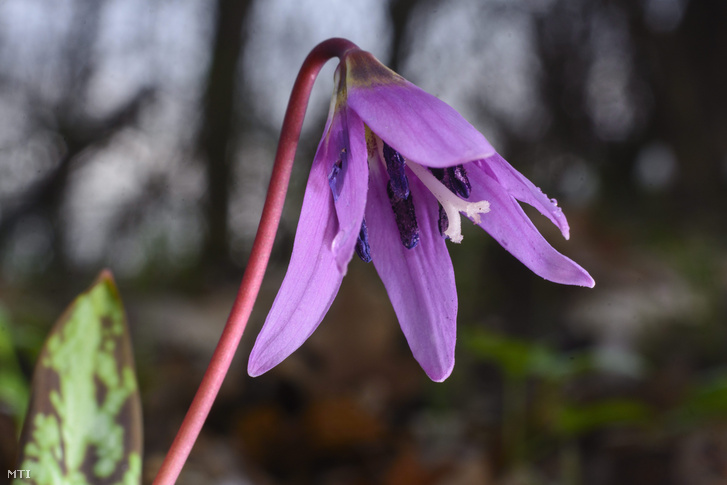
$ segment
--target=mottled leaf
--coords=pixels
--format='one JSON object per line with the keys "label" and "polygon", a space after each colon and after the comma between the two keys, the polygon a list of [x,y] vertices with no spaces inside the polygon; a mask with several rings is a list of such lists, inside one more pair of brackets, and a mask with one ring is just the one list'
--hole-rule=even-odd
{"label": "mottled leaf", "polygon": [[16,484],[90,485],[94,484],[127,485],[140,483],[142,447],[142,427],[140,402],[127,326],[121,299],[110,272],[104,270],[91,288],[77,298],[63,314],[52,330],[39,356],[32,382],[30,403],[21,437],[20,454],[17,469],[29,471],[30,478],[16,479]]}

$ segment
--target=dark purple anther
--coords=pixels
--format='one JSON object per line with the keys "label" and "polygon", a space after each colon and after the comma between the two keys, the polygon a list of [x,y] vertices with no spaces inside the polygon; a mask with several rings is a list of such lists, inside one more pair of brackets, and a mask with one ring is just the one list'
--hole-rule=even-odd
{"label": "dark purple anther", "polygon": [[393,149],[388,144],[384,143],[383,148],[383,154],[386,161],[388,174],[391,182],[390,184],[392,189],[398,198],[405,199],[409,196],[409,190],[408,181],[405,172],[405,161],[404,157]]}
{"label": "dark purple anther", "polygon": [[443,237],[448,238],[445,233],[449,226],[448,218],[445,210],[441,204],[439,204],[439,211],[438,228],[440,233]]}
{"label": "dark purple anther", "polygon": [[429,170],[439,181],[443,181],[445,174],[445,169],[437,168],[429,168]]}
{"label": "dark purple anther", "polygon": [[394,214],[396,223],[399,231],[402,244],[408,249],[414,248],[419,243],[419,233],[412,196],[410,194],[405,198],[398,197],[392,187],[392,182],[387,183],[387,192]]}
{"label": "dark purple anther", "polygon": [[453,191],[465,199],[470,197],[471,185],[468,179],[463,165],[457,165],[457,166],[449,168],[450,172],[450,179]]}
{"label": "dark purple anther", "polygon": [[468,179],[463,165],[458,165],[456,166],[442,169],[438,168],[429,168],[430,172],[448,188],[449,190],[463,198],[469,198],[471,191],[471,185]]}
{"label": "dark purple anther", "polygon": [[334,163],[328,176],[329,185],[335,202],[338,198],[340,194],[344,179],[345,173],[345,169],[343,161],[346,157],[346,151],[345,148],[340,152],[341,157]]}
{"label": "dark purple anther", "polygon": [[355,246],[355,250],[357,254],[361,260],[367,263],[371,262],[370,247],[368,241],[368,236],[367,227],[364,219],[362,223],[359,235]]}

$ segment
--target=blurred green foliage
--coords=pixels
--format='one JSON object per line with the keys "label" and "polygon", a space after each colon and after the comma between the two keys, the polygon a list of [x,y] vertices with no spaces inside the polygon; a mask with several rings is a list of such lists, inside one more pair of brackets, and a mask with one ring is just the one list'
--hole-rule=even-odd
{"label": "blurred green foliage", "polygon": [[[727,368],[711,369],[707,375],[693,379],[683,394],[667,409],[659,409],[641,397],[629,396],[605,396],[586,401],[572,395],[578,380],[623,373],[624,368],[601,358],[591,351],[561,352],[545,344],[503,335],[484,328],[469,329],[461,339],[476,362],[487,362],[496,367],[503,379],[501,428],[504,453],[511,467],[532,465],[542,449],[554,446],[560,450],[561,475],[566,483],[581,483],[580,472],[582,466],[575,441],[599,430],[628,428],[655,439],[682,434],[718,422],[727,422]],[[638,373],[630,372],[627,377],[646,384],[654,378],[653,369],[645,367]]]}
{"label": "blurred green foliage", "polygon": [[0,307],[0,406],[6,406],[10,415],[14,418],[17,430],[21,429],[24,416],[28,403],[29,392],[27,380],[20,367],[14,348],[10,321],[7,312]]}

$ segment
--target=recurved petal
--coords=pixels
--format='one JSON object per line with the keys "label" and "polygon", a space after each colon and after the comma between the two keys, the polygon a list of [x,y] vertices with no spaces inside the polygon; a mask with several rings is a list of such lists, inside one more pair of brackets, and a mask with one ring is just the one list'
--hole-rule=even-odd
{"label": "recurved petal", "polygon": [[536,186],[528,179],[510,165],[506,160],[497,153],[484,160],[479,160],[473,164],[478,167],[497,180],[508,193],[517,199],[534,207],[542,214],[550,219],[560,230],[565,239],[569,239],[569,226],[562,210],[554,199],[550,199]]}
{"label": "recurved petal", "polygon": [[262,374],[278,364],[303,344],[318,326],[329,308],[339,289],[343,276],[330,249],[338,227],[325,165],[317,159],[313,164],[307,185],[289,267],[269,314],[252,350],[248,365],[248,373],[254,377]]}
{"label": "recurved petal", "polygon": [[447,167],[485,158],[495,153],[489,142],[453,108],[437,98],[427,93],[384,66],[369,53],[364,51],[354,51],[345,57],[347,95],[349,105],[370,129],[406,158],[428,167]]}
{"label": "recurved petal", "polygon": [[371,180],[366,210],[366,219],[369,232],[369,240],[373,262],[386,288],[402,329],[414,356],[431,379],[439,382],[447,378],[453,369],[456,333],[457,299],[453,268],[444,240],[439,233],[437,201],[407,168],[411,193],[413,198],[420,234],[419,244],[412,249],[406,249],[402,244],[386,191],[386,174],[379,162],[372,164],[370,171]]}
{"label": "recurved petal", "polygon": [[516,201],[497,180],[480,170],[472,170],[468,173],[472,186],[472,200],[484,199],[490,201],[490,212],[482,216],[479,225],[504,247],[509,252],[535,273],[546,279],[557,283],[593,287],[595,283],[591,276],[577,264],[554,249],[541,235]]}

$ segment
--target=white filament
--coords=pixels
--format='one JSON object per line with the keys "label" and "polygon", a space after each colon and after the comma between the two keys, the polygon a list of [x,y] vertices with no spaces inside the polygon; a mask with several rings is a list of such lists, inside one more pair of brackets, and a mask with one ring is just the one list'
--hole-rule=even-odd
{"label": "white filament", "polygon": [[484,200],[481,201],[471,202],[464,200],[451,191],[443,184],[426,168],[407,159],[407,165],[412,171],[437,199],[444,209],[448,219],[448,228],[443,232],[453,243],[461,243],[463,237],[461,233],[461,222],[460,213],[464,213],[468,217],[476,224],[480,222],[480,215],[489,212],[490,208],[489,202]]}

